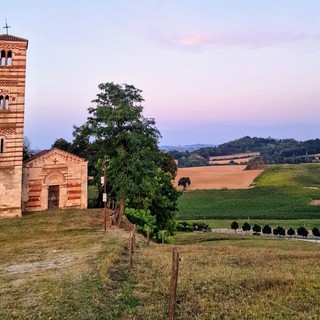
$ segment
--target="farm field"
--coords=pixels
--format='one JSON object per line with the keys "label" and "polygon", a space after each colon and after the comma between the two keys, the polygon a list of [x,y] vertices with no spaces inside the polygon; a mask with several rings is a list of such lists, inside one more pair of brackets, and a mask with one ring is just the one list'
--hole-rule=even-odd
{"label": "farm field", "polygon": [[75,211],[77,210],[30,214],[20,219],[0,220],[0,296],[0,319],[7,319],[145,319],[167,319],[167,314],[170,288],[173,246],[178,247],[182,258],[179,269],[179,277],[177,295],[176,319],[316,319],[320,311],[320,285],[319,244],[277,239],[262,239],[251,236],[242,237],[201,233],[178,233],[175,237],[175,245],[147,244],[144,238],[138,234],[132,272],[128,272],[127,242],[129,234],[123,230],[115,229],[103,232],[101,211],[93,210]]}
{"label": "farm field", "polygon": [[181,177],[189,177],[192,185],[188,186],[188,190],[211,189],[244,189],[249,188],[251,184],[256,177],[264,171],[262,170],[244,170],[246,166],[244,165],[225,166],[208,166],[202,167],[180,168],[178,169],[177,176],[174,182],[176,187],[178,182]]}
{"label": "farm field", "polygon": [[179,219],[230,219],[234,220],[239,219],[261,219],[265,220],[276,219],[320,219],[320,206],[310,205],[311,200],[320,199],[320,164],[301,164],[299,165],[279,165],[271,166],[254,180],[255,187],[248,189],[240,189],[230,190],[226,189],[218,190],[205,190],[185,191],[178,201],[180,214]]}

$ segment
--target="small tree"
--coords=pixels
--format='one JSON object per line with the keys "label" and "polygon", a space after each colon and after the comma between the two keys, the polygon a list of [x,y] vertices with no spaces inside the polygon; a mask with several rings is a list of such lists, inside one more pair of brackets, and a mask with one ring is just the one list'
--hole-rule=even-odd
{"label": "small tree", "polygon": [[312,229],[312,232],[313,236],[318,237],[320,237],[320,232],[319,228],[315,227]]}
{"label": "small tree", "polygon": [[285,230],[282,226],[278,226],[278,235],[283,236],[285,236],[286,231]]}
{"label": "small tree", "polygon": [[238,228],[239,228],[239,224],[235,221],[234,220],[231,224],[231,230],[232,228],[235,232],[235,234]]}
{"label": "small tree", "polygon": [[189,177],[183,177],[181,178],[180,178],[178,182],[178,186],[183,186],[184,191],[191,183],[191,181]]}
{"label": "small tree", "polygon": [[274,228],[272,232],[273,232],[274,235],[278,235],[278,227],[276,228]]}
{"label": "small tree", "polygon": [[270,235],[272,231],[270,226],[269,225],[265,225],[262,229],[262,233],[265,234],[269,234]]}
{"label": "small tree", "polygon": [[247,222],[245,222],[242,227],[242,230],[247,232],[245,233],[247,234],[251,229],[251,225]]}
{"label": "small tree", "polygon": [[259,235],[261,231],[261,226],[257,224],[254,224],[253,228],[252,229],[254,232],[254,234]]}
{"label": "small tree", "polygon": [[297,234],[301,236],[306,237],[308,236],[308,230],[304,227],[299,227],[297,230]]}
{"label": "small tree", "polygon": [[295,230],[291,227],[287,230],[287,233],[291,238],[294,234],[295,236]]}

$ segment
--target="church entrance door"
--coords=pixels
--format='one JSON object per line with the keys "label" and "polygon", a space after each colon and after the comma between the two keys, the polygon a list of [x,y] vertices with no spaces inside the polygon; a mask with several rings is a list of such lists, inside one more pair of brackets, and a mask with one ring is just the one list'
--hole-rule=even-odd
{"label": "church entrance door", "polygon": [[53,186],[49,186],[48,193],[48,209],[59,209],[59,185],[55,185]]}

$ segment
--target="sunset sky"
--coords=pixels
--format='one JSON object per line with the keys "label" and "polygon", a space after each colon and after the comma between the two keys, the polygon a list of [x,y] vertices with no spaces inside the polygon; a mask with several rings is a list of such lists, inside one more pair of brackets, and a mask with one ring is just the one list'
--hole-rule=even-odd
{"label": "sunset sky", "polygon": [[2,27],[8,19],[9,33],[29,40],[27,63],[26,116],[25,134],[31,142],[32,148],[48,149],[57,138],[72,139],[72,126],[84,123],[87,116],[87,110],[98,91],[98,84],[104,82],[126,83],[132,84],[143,91],[145,116],[154,118],[163,137],[159,145],[181,145],[199,143],[220,144],[246,135],[263,137],[308,139],[320,137],[320,0],[101,0],[9,0],[2,9]]}

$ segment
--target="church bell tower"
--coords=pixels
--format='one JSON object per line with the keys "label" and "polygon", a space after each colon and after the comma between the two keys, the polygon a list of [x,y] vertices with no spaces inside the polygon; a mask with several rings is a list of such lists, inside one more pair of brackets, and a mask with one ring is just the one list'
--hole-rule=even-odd
{"label": "church bell tower", "polygon": [[[22,212],[21,207],[22,183],[23,151],[24,123],[25,88],[26,66],[26,53],[28,45],[28,40],[11,35],[7,33],[0,35],[0,218],[21,216]],[[9,28],[6,23],[5,29]]]}

